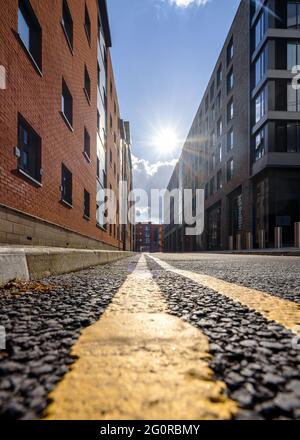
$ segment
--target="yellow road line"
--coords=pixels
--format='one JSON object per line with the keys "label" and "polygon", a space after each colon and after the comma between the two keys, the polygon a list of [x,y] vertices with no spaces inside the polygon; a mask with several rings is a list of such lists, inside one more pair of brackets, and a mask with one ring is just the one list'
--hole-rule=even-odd
{"label": "yellow road line", "polygon": [[210,359],[208,341],[202,332],[179,319],[167,314],[167,308],[158,286],[153,279],[147,265],[145,257],[141,256],[136,270],[128,276],[124,284],[115,297],[112,303],[98,322],[84,331],[73,349],[73,354],[80,358],[50,396],[53,402],[48,408],[45,418],[54,420],[69,419],[105,420],[138,419],[162,420],[169,419],[230,419],[237,411],[236,403],[228,399],[225,394],[226,388],[225,383],[213,380],[213,373],[207,364]]}
{"label": "yellow road line", "polygon": [[266,319],[274,321],[297,334],[300,323],[300,305],[291,301],[283,299],[261,291],[230,283],[214,277],[185,270],[180,270],[160,259],[152,256],[150,257],[161,266],[165,270],[185,277],[199,284],[242,304],[264,316]]}

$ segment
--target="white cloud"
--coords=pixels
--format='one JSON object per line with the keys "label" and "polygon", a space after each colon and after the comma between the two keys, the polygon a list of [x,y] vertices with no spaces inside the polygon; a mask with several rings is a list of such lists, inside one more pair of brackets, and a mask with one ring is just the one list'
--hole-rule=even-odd
{"label": "white cloud", "polygon": [[[177,158],[170,161],[164,161],[166,162],[159,161],[155,163],[151,163],[147,160],[136,158],[138,157],[133,156],[133,173],[134,189],[143,189],[147,192],[149,199],[150,204],[150,197],[151,189],[156,189],[161,190],[166,189],[172,174],[175,166],[177,162]],[[137,221],[148,221],[149,210],[147,206],[140,206],[137,215]],[[152,221],[157,221],[157,219],[152,219]]]}
{"label": "white cloud", "polygon": [[198,6],[202,6],[208,3],[209,0],[168,0],[171,4],[175,4],[178,7],[185,8],[193,4]]}

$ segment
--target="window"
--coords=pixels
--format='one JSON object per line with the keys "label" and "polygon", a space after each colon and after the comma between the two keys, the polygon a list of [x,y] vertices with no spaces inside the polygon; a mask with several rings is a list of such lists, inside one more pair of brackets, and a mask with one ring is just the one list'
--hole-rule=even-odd
{"label": "window", "polygon": [[90,158],[90,136],[86,128],[84,128],[84,152],[87,157]]}
{"label": "window", "polygon": [[265,107],[265,88],[257,97],[255,100],[255,123],[258,123],[265,115],[266,110]]}
{"label": "window", "polygon": [[222,65],[220,65],[217,72],[217,88],[219,88],[221,84],[223,77]]}
{"label": "window", "polygon": [[227,163],[227,181],[228,181],[232,180],[234,172],[234,163],[233,159],[230,159]]}
{"label": "window", "polygon": [[233,129],[234,128],[230,129],[227,135],[227,151],[231,151],[233,149],[234,145],[234,134]]}
{"label": "window", "polygon": [[99,63],[97,63],[97,84],[100,89],[101,79],[101,71]]}
{"label": "window", "polygon": [[229,93],[233,90],[234,84],[234,78],[233,69],[231,69],[227,76],[227,93]]}
{"label": "window", "polygon": [[220,112],[222,103],[221,92],[220,92],[217,97],[216,104],[217,111]]}
{"label": "window", "polygon": [[90,193],[85,190],[84,191],[84,217],[88,219],[90,218]]}
{"label": "window", "polygon": [[70,126],[72,127],[73,123],[73,99],[71,94],[63,78],[62,83],[62,113],[65,118]]}
{"label": "window", "polygon": [[100,114],[98,110],[97,111],[97,126],[98,132],[100,129]]}
{"label": "window", "polygon": [[221,119],[220,119],[217,124],[217,135],[218,137],[222,136],[223,132],[223,124]]}
{"label": "window", "polygon": [[209,186],[208,182],[205,186],[205,200],[207,200],[209,195]]}
{"label": "window", "polygon": [[223,186],[222,181],[222,170],[218,170],[220,171],[217,174],[217,190],[218,192],[221,188],[222,189]]}
{"label": "window", "polygon": [[256,25],[255,30],[255,48],[257,48],[261,42],[265,34],[267,27],[267,16],[265,12],[266,11],[263,11]]}
{"label": "window", "polygon": [[299,65],[300,65],[300,42],[289,42],[287,45],[287,68],[290,70],[292,70],[294,66]]}
{"label": "window", "polygon": [[86,3],[85,6],[85,29],[89,43],[90,45],[91,43],[91,23],[89,14]]}
{"label": "window", "polygon": [[84,90],[87,97],[90,102],[91,96],[91,83],[89,74],[86,66],[85,65],[84,76]]}
{"label": "window", "polygon": [[215,180],[213,177],[210,181],[210,186],[209,184],[210,192],[211,197],[214,193],[215,191]]}
{"label": "window", "polygon": [[211,112],[211,121],[214,122],[215,120],[215,112],[216,114],[215,109],[215,105],[212,105]]}
{"label": "window", "polygon": [[257,86],[260,82],[264,76],[266,72],[266,48],[265,48],[260,55],[256,62],[255,67],[255,86]]}
{"label": "window", "polygon": [[97,161],[96,168],[97,178],[100,179],[100,160],[98,156],[97,157]]}
{"label": "window", "polygon": [[300,29],[300,3],[292,2],[288,2],[287,9],[287,28],[298,29]]}
{"label": "window", "polygon": [[62,201],[66,203],[67,205],[72,206],[72,174],[64,164],[62,164],[62,183],[61,185]]}
{"label": "window", "polygon": [[63,0],[62,23],[62,26],[68,43],[71,49],[73,48],[73,22],[71,14],[66,0]]}
{"label": "window", "polygon": [[227,65],[229,65],[229,64],[233,58],[234,52],[233,38],[232,37],[228,45],[227,50]]}
{"label": "window", "polygon": [[18,120],[18,150],[19,148],[18,167],[19,171],[25,174],[39,183],[41,182],[41,138],[37,134],[21,115],[19,115]]}
{"label": "window", "polygon": [[293,86],[292,84],[288,84],[287,89],[287,111],[292,112],[300,112],[300,89],[296,90]]}
{"label": "window", "polygon": [[214,82],[213,82],[210,88],[210,102],[212,102],[214,98],[215,84]]}
{"label": "window", "polygon": [[279,152],[300,153],[300,122],[296,121],[289,121],[285,122],[278,122],[276,126],[276,151]]}
{"label": "window", "polygon": [[255,11],[256,11],[261,7],[264,0],[255,0]]}
{"label": "window", "polygon": [[205,112],[207,112],[209,107],[209,96],[207,95],[205,99]]}
{"label": "window", "polygon": [[227,121],[228,123],[233,119],[234,113],[234,109],[233,100],[232,98],[228,104],[227,109]]}
{"label": "window", "polygon": [[256,134],[255,139],[255,161],[257,161],[263,157],[265,153],[265,129],[262,129]]}
{"label": "window", "polygon": [[215,151],[212,155],[211,160],[212,170],[214,170],[216,166],[216,156]]}
{"label": "window", "polygon": [[300,151],[300,123],[298,122],[289,122],[291,123],[287,123],[287,152],[291,152],[292,153],[296,152],[299,153]]}
{"label": "window", "polygon": [[219,161],[221,164],[222,160],[222,145],[221,143],[218,147],[218,155]]}
{"label": "window", "polygon": [[42,31],[36,16],[28,0],[19,0],[18,17],[18,33],[21,41],[28,52],[35,65],[39,70],[41,69],[42,55]]}

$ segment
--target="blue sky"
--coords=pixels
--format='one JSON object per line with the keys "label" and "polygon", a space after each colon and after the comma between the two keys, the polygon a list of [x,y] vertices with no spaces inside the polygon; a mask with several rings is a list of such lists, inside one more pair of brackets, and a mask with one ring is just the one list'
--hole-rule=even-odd
{"label": "blue sky", "polygon": [[[147,184],[154,187],[153,176],[159,175],[160,182],[156,187],[165,185],[170,176],[175,159],[179,157],[181,149],[222,46],[239,4],[238,0],[108,0],[108,5],[113,44],[112,55],[121,112],[123,118],[131,122],[133,153],[135,157],[135,177],[136,185],[146,184],[145,179],[150,178]],[[168,126],[177,133],[178,140],[176,148],[171,151],[161,146],[159,149],[155,143],[157,132]],[[186,7],[177,5],[177,3],[191,3]]]}

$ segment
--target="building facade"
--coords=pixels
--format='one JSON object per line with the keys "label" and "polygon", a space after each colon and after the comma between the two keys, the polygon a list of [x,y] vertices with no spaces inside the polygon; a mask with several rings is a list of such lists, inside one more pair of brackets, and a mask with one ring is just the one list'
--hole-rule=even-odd
{"label": "building facade", "polygon": [[163,240],[164,229],[163,225],[159,224],[154,224],[150,222],[145,223],[137,223],[135,227],[135,251],[138,252],[154,253],[163,252],[164,246]]}
{"label": "building facade", "polygon": [[[131,210],[133,214],[134,211],[133,203],[129,201],[128,195],[133,189],[132,159],[131,146],[131,138],[130,125],[128,121],[120,120],[121,148],[121,172],[122,180],[127,187],[123,189],[125,194],[121,193],[121,203],[123,203],[122,212],[126,214]],[[128,221],[128,215],[125,221],[121,223],[120,230],[121,236],[121,240],[123,244],[123,250],[132,250],[134,246],[133,240],[134,230],[134,218],[133,221]]]}
{"label": "building facade", "polygon": [[299,229],[300,215],[300,90],[296,90],[291,83],[295,75],[293,67],[300,64],[300,2],[284,0],[255,1],[242,0],[196,115],[169,185],[171,187],[177,184],[179,188],[199,188],[205,190],[205,232],[199,237],[186,237],[184,226],[171,225],[165,228],[165,251],[178,251],[215,250],[258,248],[293,245]]}
{"label": "building facade", "polygon": [[113,224],[106,224],[105,198],[102,190],[106,188],[114,190],[118,200],[118,185],[122,175],[120,156],[121,152],[120,115],[110,53],[111,38],[106,0],[61,0],[49,1],[29,0],[0,1],[0,64],[5,76],[5,86],[0,91],[0,243],[118,249],[124,248],[120,230],[118,212]]}

